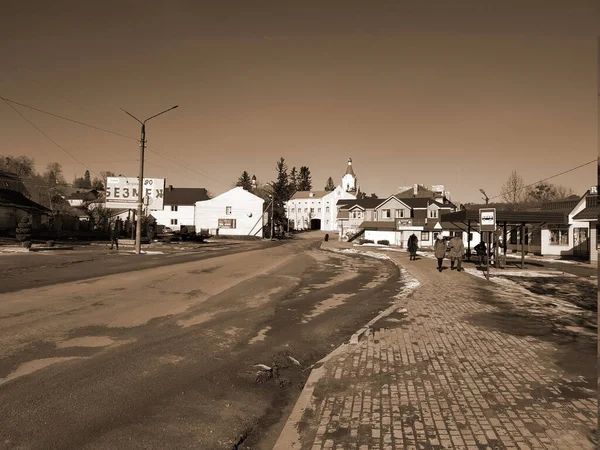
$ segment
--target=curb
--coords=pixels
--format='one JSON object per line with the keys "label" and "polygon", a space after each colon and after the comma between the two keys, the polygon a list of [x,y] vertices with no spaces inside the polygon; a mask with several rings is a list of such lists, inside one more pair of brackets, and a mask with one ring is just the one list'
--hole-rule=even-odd
{"label": "curb", "polygon": [[298,450],[302,448],[301,436],[296,426],[301,420],[304,414],[307,409],[315,409],[311,401],[315,387],[319,380],[325,375],[326,371],[324,365],[332,358],[344,352],[347,348],[349,344],[342,344],[315,364],[316,367],[312,369],[305,385],[272,450]]}
{"label": "curb", "polygon": [[[348,344],[343,344],[316,363],[309,376],[306,383],[275,444],[272,450],[299,450],[302,446],[300,434],[297,427],[307,409],[315,409],[311,401],[314,390],[317,383],[325,374],[324,364],[334,357],[342,353],[349,348],[349,345],[355,345],[359,343],[360,336],[366,333],[370,330],[372,325],[382,318],[387,316],[394,312],[399,307],[398,302],[412,293],[421,283],[415,278],[403,267],[394,260],[384,255],[388,259],[400,269],[402,275],[412,278],[408,283],[408,287],[395,296],[396,301],[389,307],[383,311],[352,335]],[[321,243],[320,249],[334,253],[347,253],[340,250],[332,248],[323,248]],[[378,258],[370,254],[356,251],[348,253],[361,253],[367,256]],[[407,312],[401,309],[398,311]]]}

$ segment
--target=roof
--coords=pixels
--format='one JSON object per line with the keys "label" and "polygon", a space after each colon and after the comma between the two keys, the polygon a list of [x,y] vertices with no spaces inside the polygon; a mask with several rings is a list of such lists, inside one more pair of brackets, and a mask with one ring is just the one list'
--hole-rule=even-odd
{"label": "roof", "polygon": [[398,195],[395,195],[396,198],[412,208],[426,208],[428,205],[431,199],[423,197],[405,198],[398,197]]}
{"label": "roof", "polygon": [[209,199],[207,191],[205,188],[166,188],[164,192],[164,205],[187,205],[189,206],[194,205],[198,201],[203,201]]}
{"label": "roof", "polygon": [[15,207],[28,212],[46,214],[52,211],[51,210],[29,199],[19,192],[9,189],[0,189],[0,206],[9,207]]}
{"label": "roof", "polygon": [[543,211],[567,211],[569,212],[575,208],[581,199],[579,198],[551,202],[547,202],[543,203],[540,209]]}
{"label": "roof", "polygon": [[92,201],[98,199],[99,195],[98,191],[95,189],[78,189],[68,194],[66,192],[67,199],[72,200],[87,200]]}
{"label": "roof", "polygon": [[[330,193],[334,191],[296,191],[292,197],[292,199],[305,198],[321,198]],[[309,194],[314,194],[312,195]]]}
{"label": "roof", "polygon": [[394,231],[396,228],[395,221],[363,221],[359,226],[360,229],[376,230],[387,231]]}
{"label": "roof", "polygon": [[351,162],[352,161],[349,161],[345,174],[349,174],[355,176]]}
{"label": "roof", "polygon": [[597,221],[600,214],[600,206],[596,206],[594,207],[587,207],[585,208],[573,217],[573,220],[590,221]]}
{"label": "roof", "polygon": [[20,192],[25,195],[28,195],[28,192],[24,184],[22,179],[16,174],[11,172],[4,172],[0,171],[0,189],[8,189]]}
{"label": "roof", "polygon": [[[537,212],[527,211],[518,211],[496,210],[496,223],[504,222],[513,224],[518,223],[567,223],[567,215],[562,212],[553,212],[541,211]],[[479,209],[471,209],[469,210],[463,210],[451,213],[441,214],[440,219],[444,222],[466,222],[470,221],[478,223],[479,219]]]}
{"label": "roof", "polygon": [[417,195],[414,195],[414,188],[410,188],[395,195],[398,199],[413,198],[431,198],[435,196],[435,192],[428,189],[421,185],[418,185],[417,190]]}
{"label": "roof", "polygon": [[373,209],[377,206],[384,202],[387,199],[371,198],[367,198],[363,199],[341,199],[337,201],[337,206],[342,209],[348,209],[356,205],[361,207],[365,209]]}

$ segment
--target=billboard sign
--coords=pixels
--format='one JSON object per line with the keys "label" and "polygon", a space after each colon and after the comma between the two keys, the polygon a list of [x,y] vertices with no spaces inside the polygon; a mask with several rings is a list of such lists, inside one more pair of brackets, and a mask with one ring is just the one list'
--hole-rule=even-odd
{"label": "billboard sign", "polygon": [[[106,208],[125,209],[137,209],[139,180],[137,177],[133,178],[123,177],[108,177],[106,185]],[[150,210],[162,210],[164,206],[164,195],[165,179],[149,178],[144,178],[143,184],[144,188],[143,197],[143,205]]]}
{"label": "billboard sign", "polygon": [[496,208],[480,208],[479,211],[479,217],[480,231],[496,231]]}
{"label": "billboard sign", "polygon": [[218,219],[218,228],[224,228],[235,229],[236,227],[236,219]]}

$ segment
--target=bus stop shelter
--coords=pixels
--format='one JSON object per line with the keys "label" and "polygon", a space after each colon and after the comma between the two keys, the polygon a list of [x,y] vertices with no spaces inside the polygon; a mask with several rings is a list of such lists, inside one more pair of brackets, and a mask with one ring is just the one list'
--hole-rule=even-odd
{"label": "bus stop shelter", "polygon": [[[520,229],[520,236],[519,243],[521,246],[521,268],[524,267],[525,246],[524,233],[525,225],[532,225],[537,229],[548,223],[557,224],[568,224],[567,215],[562,212],[539,211],[541,212],[497,210],[496,211],[496,224],[497,230],[502,230],[503,240],[503,253],[506,257],[507,245],[507,237],[510,232],[515,229]],[[467,209],[441,215],[440,221],[450,223],[459,229],[468,233],[468,237],[474,231],[479,233],[479,209]],[[468,252],[470,253],[470,240],[467,239]]]}

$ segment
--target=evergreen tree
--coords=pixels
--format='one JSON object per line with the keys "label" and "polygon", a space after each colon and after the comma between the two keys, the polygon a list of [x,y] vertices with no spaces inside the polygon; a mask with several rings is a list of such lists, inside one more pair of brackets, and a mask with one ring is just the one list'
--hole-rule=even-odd
{"label": "evergreen tree", "polygon": [[251,192],[252,190],[252,181],[250,176],[248,172],[247,171],[243,171],[242,175],[238,178],[237,185],[242,187],[247,191]]}
{"label": "evergreen tree", "polygon": [[332,177],[329,177],[328,179],[324,190],[327,191],[332,191],[335,189],[335,185],[333,181]]}
{"label": "evergreen tree", "polygon": [[283,226],[286,220],[285,207],[284,206],[290,197],[290,193],[289,180],[287,170],[287,164],[282,156],[276,165],[277,175],[277,180],[271,184],[271,193],[273,197],[273,219],[275,226]]}
{"label": "evergreen tree", "polygon": [[310,169],[303,165],[300,169],[298,177],[298,182],[297,187],[298,191],[308,191],[312,190],[312,182],[311,178]]}
{"label": "evergreen tree", "polygon": [[298,173],[296,168],[294,165],[291,170],[289,176],[289,181],[290,191],[294,192],[297,191]]}

